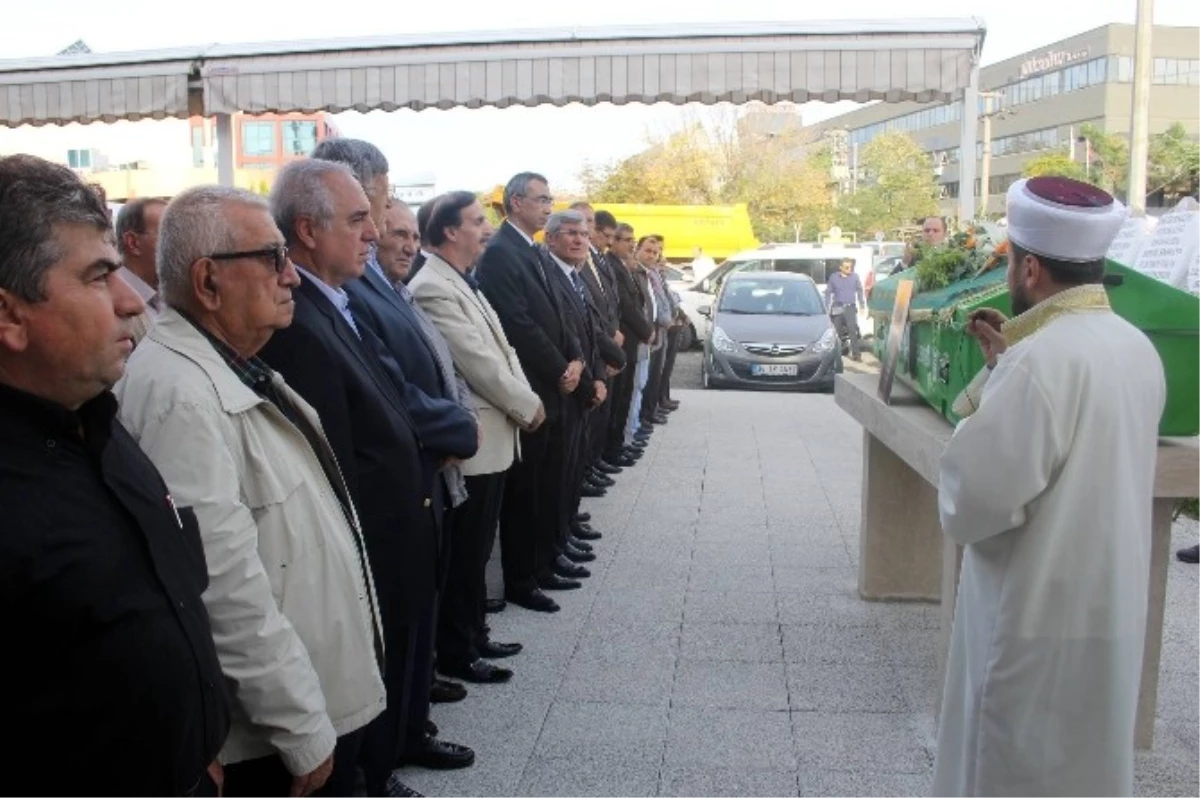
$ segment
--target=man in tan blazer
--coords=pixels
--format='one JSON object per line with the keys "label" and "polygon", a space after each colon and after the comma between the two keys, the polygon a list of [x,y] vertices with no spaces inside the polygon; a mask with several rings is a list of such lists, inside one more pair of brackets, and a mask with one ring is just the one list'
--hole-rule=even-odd
{"label": "man in tan blazer", "polygon": [[449,529],[451,560],[439,621],[437,648],[439,669],[445,674],[478,683],[507,681],[513,673],[487,661],[491,647],[485,631],[485,568],[495,537],[503,493],[505,474],[519,454],[519,429],[535,430],[545,419],[543,404],[530,385],[491,305],[481,292],[470,273],[493,231],[474,193],[453,191],[434,200],[425,229],[420,232],[430,256],[408,286],[416,301],[447,341],[456,368],[474,395],[481,441],[477,454],[462,464],[469,498],[457,510]]}

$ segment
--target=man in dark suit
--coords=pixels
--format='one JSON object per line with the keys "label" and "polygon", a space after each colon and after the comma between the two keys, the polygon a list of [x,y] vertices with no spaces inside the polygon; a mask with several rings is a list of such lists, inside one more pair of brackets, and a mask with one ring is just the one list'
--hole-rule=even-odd
{"label": "man in dark suit", "polygon": [[380,653],[386,652],[383,669],[388,709],[367,727],[361,759],[369,794],[412,794],[391,775],[400,753],[412,688],[417,628],[432,606],[436,589],[437,530],[431,501],[437,461],[423,452],[420,438],[401,396],[379,357],[387,353],[370,330],[354,322],[343,285],[362,274],[371,244],[377,240],[370,204],[359,182],[345,165],[319,160],[291,162],[279,173],[271,194],[271,209],[303,281],[293,295],[296,306],[292,325],[276,334],[259,355],[316,409],[342,471],[359,518],[369,558],[383,625]]}
{"label": "man in dark suit", "polygon": [[[466,489],[458,462],[474,455],[478,447],[478,430],[465,384],[459,382],[450,353],[437,330],[412,303],[411,295],[402,283],[417,233],[415,218],[404,203],[394,200],[387,203],[372,203],[372,219],[380,236],[362,276],[345,284],[354,321],[375,335],[391,357],[382,360],[414,423],[425,450],[438,461],[440,469],[432,494],[434,515],[439,533],[438,592],[444,591],[449,556],[443,533],[454,507],[466,500]],[[401,759],[408,764],[444,769],[466,767],[475,761],[470,748],[438,739],[428,732],[437,606],[436,600],[417,628],[413,684],[406,729],[401,747]],[[374,190],[387,191],[389,163],[377,146],[361,140],[341,138],[320,144],[312,157],[347,165],[370,198]],[[391,255],[395,276],[386,275],[377,260],[381,245]]]}
{"label": "man in dark suit", "polygon": [[[587,223],[590,241],[586,260],[578,269],[592,301],[590,307],[599,327],[601,354],[606,364],[604,379],[611,395],[616,378],[626,365],[626,357],[622,348],[624,337],[620,330],[620,302],[616,280],[605,254],[616,226],[615,218],[606,211],[596,213],[588,202],[577,202],[570,208],[581,213]],[[605,464],[601,458],[606,445],[613,403],[609,401],[602,404],[591,414],[586,444],[588,455],[585,471],[584,495],[594,495],[615,483],[610,475],[621,472],[621,467]],[[575,520],[577,532],[588,538],[590,531],[579,526],[581,520]]]}
{"label": "man in dark suit", "polygon": [[493,307],[533,389],[543,401],[547,421],[535,431],[521,433],[521,459],[508,474],[500,523],[503,568],[507,600],[535,611],[556,612],[559,604],[544,594],[542,589],[575,589],[580,583],[551,574],[539,576],[539,544],[555,534],[554,519],[561,500],[558,475],[549,473],[549,444],[565,399],[579,388],[585,364],[577,337],[564,322],[558,291],[553,287],[533,238],[549,217],[553,201],[545,177],[531,173],[519,173],[507,183],[503,199],[507,218],[490,240],[475,271],[481,289]]}
{"label": "man in dark suit", "polygon": [[619,347],[603,332],[598,307],[580,273],[587,259],[588,232],[584,216],[575,210],[552,214],[546,225],[547,269],[551,281],[559,290],[565,318],[578,338],[586,367],[578,390],[564,401],[556,443],[552,443],[552,457],[561,457],[561,464],[553,468],[563,475],[563,504],[558,508],[556,537],[552,544],[558,557],[546,564],[562,576],[585,577],[590,573],[577,563],[596,559],[586,549],[586,545],[572,539],[572,529],[586,484],[584,474],[590,461],[589,428],[594,413],[607,399],[607,358],[622,357]]}
{"label": "man in dark suit", "polygon": [[626,223],[620,223],[616,227],[608,259],[617,284],[620,313],[619,327],[624,337],[623,348],[626,358],[626,366],[617,379],[613,407],[604,459],[608,464],[626,467],[634,465],[644,444],[636,440],[630,442],[626,441],[627,422],[631,412],[639,363],[648,357],[648,348],[656,330],[646,310],[649,304],[642,284],[634,278],[634,229]]}

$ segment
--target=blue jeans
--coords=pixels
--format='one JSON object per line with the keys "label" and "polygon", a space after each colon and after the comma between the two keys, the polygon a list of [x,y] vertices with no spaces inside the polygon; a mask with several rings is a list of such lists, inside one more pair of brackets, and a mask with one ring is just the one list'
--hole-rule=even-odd
{"label": "blue jeans", "polygon": [[625,429],[625,445],[633,444],[635,434],[641,425],[641,409],[643,393],[649,378],[650,357],[638,361],[635,373],[633,394]]}

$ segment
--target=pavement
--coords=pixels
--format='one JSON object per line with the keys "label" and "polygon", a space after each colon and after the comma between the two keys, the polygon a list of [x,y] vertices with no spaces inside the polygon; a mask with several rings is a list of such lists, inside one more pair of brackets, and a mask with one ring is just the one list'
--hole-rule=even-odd
{"label": "pavement", "polygon": [[[935,749],[937,605],[867,603],[856,595],[862,431],[827,395],[678,389],[673,392],[683,405],[655,435],[645,457],[604,498],[584,501],[603,536],[582,590],[555,594],[563,611],[547,616],[512,607],[490,617],[494,640],[524,643],[525,652],[501,663],[516,670],[509,684],[474,686],[464,702],[433,707],[442,738],[474,747],[478,762],[463,771],[404,770],[403,780],[428,795],[928,795]],[[1197,566],[1171,562],[1155,748],[1138,756],[1136,795],[1200,795],[1197,731],[1200,726]],[[1198,526],[1190,521],[1176,524],[1174,548],[1196,543]],[[698,354],[686,352],[678,364],[676,386],[698,371]],[[494,560],[488,576],[498,596],[499,571]]]}

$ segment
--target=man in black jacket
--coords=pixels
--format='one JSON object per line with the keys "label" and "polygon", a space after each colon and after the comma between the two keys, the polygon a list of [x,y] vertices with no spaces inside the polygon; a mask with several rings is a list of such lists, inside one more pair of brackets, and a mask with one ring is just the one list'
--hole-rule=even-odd
{"label": "man in black jacket", "polygon": [[[418,626],[432,609],[436,587],[438,540],[432,497],[438,462],[422,448],[416,428],[384,362],[389,355],[370,330],[354,321],[343,285],[363,273],[371,244],[378,239],[366,194],[345,164],[319,160],[292,161],[278,175],[270,197],[272,211],[303,281],[293,294],[296,307],[292,326],[277,332],[259,354],[318,412],[357,511],[370,560],[383,625],[384,681],[388,696],[388,709],[366,728],[361,761],[369,794],[405,794],[407,789],[390,775],[400,756],[414,688],[428,692],[429,682],[415,677]],[[388,365],[401,373],[394,361]]]}
{"label": "man in black jacket", "polygon": [[634,255],[635,238],[632,226],[621,222],[616,228],[609,254],[609,262],[618,287],[620,310],[620,330],[624,337],[623,348],[626,358],[626,366],[618,377],[604,458],[607,464],[625,467],[634,465],[643,444],[626,441],[626,428],[630,413],[636,411],[631,407],[639,363],[649,357],[648,348],[656,330],[647,312],[649,302],[642,284],[634,278],[633,270],[636,266]]}
{"label": "man in black jacket", "polygon": [[159,473],[116,418],[117,403],[109,388],[120,378],[133,343],[133,321],[144,309],[138,294],[116,275],[120,266],[104,201],[68,169],[25,154],[0,159],[0,506],[5,514],[0,542],[0,608],[6,643],[0,671],[6,724],[4,790],[14,794],[80,794],[167,795],[214,794],[220,770],[214,762],[229,729],[230,706],[201,595],[209,581],[194,514],[176,506]]}
{"label": "man in black jacket", "polygon": [[533,432],[521,432],[521,460],[509,471],[500,521],[500,531],[506,598],[516,604],[540,612],[555,612],[560,608],[542,589],[577,589],[580,583],[551,574],[538,575],[539,565],[544,559],[539,542],[551,539],[557,534],[554,520],[561,503],[560,474],[551,473],[550,443],[566,397],[587,386],[581,379],[585,366],[579,341],[564,320],[559,296],[533,238],[549,217],[553,202],[545,177],[532,173],[519,173],[506,184],[503,201],[507,218],[490,240],[476,268],[476,279],[493,307],[533,389],[542,400],[547,421]]}

